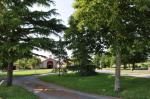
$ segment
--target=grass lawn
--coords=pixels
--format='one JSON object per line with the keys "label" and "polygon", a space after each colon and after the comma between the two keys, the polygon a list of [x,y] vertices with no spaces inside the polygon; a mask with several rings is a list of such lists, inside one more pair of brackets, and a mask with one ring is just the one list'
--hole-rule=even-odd
{"label": "grass lawn", "polygon": [[0,74],[0,78],[5,76],[5,74],[1,73]]}
{"label": "grass lawn", "polygon": [[[100,74],[95,76],[85,77],[81,77],[77,75],[73,74],[69,74],[60,77],[56,75],[52,75],[41,77],[38,79],[48,82],[53,83],[64,86],[65,87],[81,91],[85,92],[98,94],[101,95],[113,96],[117,97],[117,93],[116,95],[113,90],[114,86],[114,76],[107,74]],[[122,99],[150,99],[150,79],[139,78],[129,77],[122,77],[121,79],[121,83],[122,89],[119,95]]]}
{"label": "grass lawn", "polygon": [[[43,74],[48,73],[52,71],[51,69],[39,69],[37,70],[14,70],[13,74],[15,75],[13,76],[27,76],[39,74]],[[2,74],[0,71],[0,78],[5,77],[6,76],[6,72],[2,72]]]}
{"label": "grass lawn", "polygon": [[23,70],[17,71],[19,70],[14,71],[14,75],[17,76],[26,76],[40,74],[44,74],[48,73],[52,71],[52,69],[39,69],[37,70]]}
{"label": "grass lawn", "polygon": [[0,86],[0,99],[38,99],[38,97],[31,93],[27,91],[23,88],[18,86],[15,86],[7,88],[6,86]]}
{"label": "grass lawn", "polygon": [[4,73],[0,73],[0,82],[2,78],[3,79],[6,78],[6,74]]}

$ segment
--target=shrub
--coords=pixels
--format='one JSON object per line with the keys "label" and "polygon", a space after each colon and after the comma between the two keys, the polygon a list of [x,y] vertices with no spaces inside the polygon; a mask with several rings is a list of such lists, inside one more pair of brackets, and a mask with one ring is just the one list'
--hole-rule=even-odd
{"label": "shrub", "polygon": [[86,65],[80,65],[79,68],[79,75],[83,76],[87,76],[96,75],[95,68],[96,70],[96,65],[88,64]]}
{"label": "shrub", "polygon": [[78,74],[82,76],[87,76],[96,75],[95,69],[98,67],[96,65],[88,64],[86,65],[79,65],[67,66],[67,69],[73,71],[77,71]]}
{"label": "shrub", "polygon": [[65,69],[72,71],[78,71],[79,69],[79,65],[70,65],[72,66],[67,66],[67,68]]}

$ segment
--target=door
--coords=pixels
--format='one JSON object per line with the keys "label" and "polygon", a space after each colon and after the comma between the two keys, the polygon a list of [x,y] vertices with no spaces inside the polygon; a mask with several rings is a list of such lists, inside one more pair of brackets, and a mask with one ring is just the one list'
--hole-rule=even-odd
{"label": "door", "polygon": [[47,63],[47,67],[48,69],[52,69],[53,67],[53,61],[48,61]]}

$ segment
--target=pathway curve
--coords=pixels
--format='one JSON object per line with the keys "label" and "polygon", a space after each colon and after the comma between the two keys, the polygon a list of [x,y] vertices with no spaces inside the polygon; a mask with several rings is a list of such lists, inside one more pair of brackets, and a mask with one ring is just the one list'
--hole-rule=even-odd
{"label": "pathway curve", "polygon": [[36,95],[39,96],[40,99],[117,99],[117,98],[105,96],[101,96],[97,95],[89,94],[77,91],[76,91],[62,87],[54,84],[48,83],[38,80],[37,76],[28,76],[24,77],[19,77],[15,78],[14,83],[14,84],[22,86],[31,92],[32,92]]}

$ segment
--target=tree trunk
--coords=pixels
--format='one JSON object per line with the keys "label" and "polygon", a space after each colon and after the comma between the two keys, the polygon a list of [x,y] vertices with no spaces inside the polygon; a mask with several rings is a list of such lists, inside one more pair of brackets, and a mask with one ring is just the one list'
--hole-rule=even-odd
{"label": "tree trunk", "polygon": [[131,69],[131,65],[129,64],[128,64],[130,69]]}
{"label": "tree trunk", "polygon": [[136,70],[135,69],[135,63],[132,63],[132,71]]}
{"label": "tree trunk", "polygon": [[61,76],[61,66],[60,57],[59,60],[59,66],[58,71],[58,75]]}
{"label": "tree trunk", "polygon": [[7,72],[7,86],[12,86],[13,76],[13,62],[9,62],[11,63],[8,63]]}
{"label": "tree trunk", "polygon": [[61,76],[61,67],[59,65],[58,71],[59,69],[59,74],[57,75]]}
{"label": "tree trunk", "polygon": [[124,69],[127,69],[127,64],[124,64]]}
{"label": "tree trunk", "polygon": [[117,49],[116,52],[116,64],[115,77],[115,86],[114,91],[118,93],[120,90],[120,71],[121,63],[121,59],[120,50]]}

